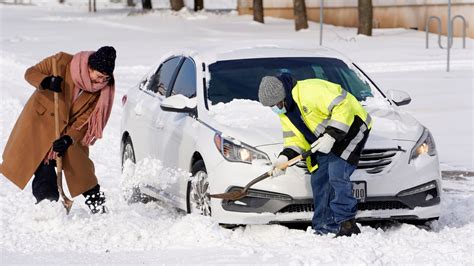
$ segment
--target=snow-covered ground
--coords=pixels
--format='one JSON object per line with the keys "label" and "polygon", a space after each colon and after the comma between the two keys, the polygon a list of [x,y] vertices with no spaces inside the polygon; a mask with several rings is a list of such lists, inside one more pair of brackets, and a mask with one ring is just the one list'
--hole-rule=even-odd
{"label": "snow-covered ground", "polygon": [[[105,45],[113,45],[118,51],[115,74],[117,82],[117,90],[113,112],[103,139],[90,149],[100,182],[108,197],[109,215],[89,216],[82,197],[77,197],[71,214],[66,216],[60,204],[45,202],[35,205],[30,185],[22,192],[1,175],[0,180],[0,264],[27,263],[57,264],[72,263],[88,264],[93,263],[194,263],[217,264],[225,263],[310,264],[352,263],[357,264],[473,264],[474,220],[474,177],[457,173],[443,177],[442,215],[430,232],[405,223],[385,230],[363,226],[361,235],[350,238],[333,238],[313,235],[310,230],[297,230],[278,225],[247,226],[230,230],[222,228],[209,218],[185,214],[156,203],[128,205],[123,198],[123,185],[120,168],[119,134],[122,96],[163,54],[176,47],[202,47],[229,44],[247,46],[268,44],[289,47],[313,48],[318,46],[319,24],[311,23],[309,30],[294,33],[292,21],[266,17],[266,25],[254,23],[250,16],[238,16],[233,13],[223,14],[158,11],[144,15],[128,16],[130,9],[124,9],[118,4],[102,5],[97,14],[88,14],[85,2],[76,0],[65,6],[60,6],[52,1],[31,1],[41,5],[37,6],[0,5],[0,151],[2,151],[16,119],[33,89],[23,79],[25,68],[60,50],[73,53],[83,50],[93,50]],[[435,47],[436,37],[431,36],[431,49],[425,49],[424,32],[399,29],[375,29],[373,37],[357,36],[355,28],[344,28],[325,25],[324,44],[342,52],[362,66],[381,88],[405,90],[412,96],[412,103],[402,109],[414,116],[431,130],[436,142],[443,171],[474,171],[473,153],[474,133],[474,68],[473,39],[467,39],[467,49],[461,49],[461,39],[455,39],[452,53],[451,72],[446,73],[446,51]]]}

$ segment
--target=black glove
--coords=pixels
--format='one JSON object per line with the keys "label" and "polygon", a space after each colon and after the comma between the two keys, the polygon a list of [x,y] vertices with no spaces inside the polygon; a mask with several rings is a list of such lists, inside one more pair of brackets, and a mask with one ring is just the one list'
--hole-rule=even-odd
{"label": "black glove", "polygon": [[68,148],[73,142],[72,138],[70,136],[66,135],[63,136],[53,142],[53,151],[58,153],[58,157],[62,157]]}
{"label": "black glove", "polygon": [[41,81],[41,86],[43,89],[47,89],[52,91],[55,92],[61,92],[61,82],[63,81],[62,77],[58,76],[49,76],[45,78],[44,78],[42,82]]}

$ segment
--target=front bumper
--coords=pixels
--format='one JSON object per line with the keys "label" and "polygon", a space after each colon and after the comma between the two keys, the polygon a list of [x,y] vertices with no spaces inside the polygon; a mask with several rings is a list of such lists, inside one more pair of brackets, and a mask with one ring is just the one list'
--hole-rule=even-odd
{"label": "front bumper", "polygon": [[[358,203],[357,220],[377,220],[377,219],[409,220],[409,219],[425,220],[439,217],[442,210],[440,209],[441,178],[440,177],[438,157],[421,157],[407,165],[409,154],[399,149],[384,151],[382,157],[391,156],[390,164],[385,164],[379,169],[378,167],[365,169],[357,169],[351,177],[351,181],[366,181],[366,202]],[[266,224],[272,222],[298,222],[298,221],[311,221],[314,208],[312,202],[311,176],[298,167],[287,168],[286,175],[277,178],[269,178],[254,185],[248,196],[237,201],[211,200],[213,216],[221,224]],[[258,169],[251,165],[223,162],[217,165],[209,174],[212,193],[221,193],[241,188],[253,179],[269,169],[267,168]],[[373,152],[366,155],[370,158],[374,156]],[[368,171],[377,168],[377,172]],[[379,155],[378,149],[376,155]]]}
{"label": "front bumper", "polygon": [[[358,211],[356,217],[358,221],[365,220],[390,219],[408,220],[429,219],[439,217],[440,211],[440,198],[439,187],[436,181],[432,181],[403,191],[392,197],[368,197],[365,202],[358,202]],[[311,198],[303,199],[294,199],[289,195],[254,189],[250,189],[247,196],[239,200],[234,201],[226,200],[221,200],[221,206],[224,211],[234,213],[236,217],[254,216],[252,220],[258,220],[259,215],[262,220],[261,222],[269,223],[291,221],[309,221],[312,219],[314,208],[313,200]],[[240,190],[242,187],[232,187],[228,191]],[[294,219],[289,219],[292,215]]]}

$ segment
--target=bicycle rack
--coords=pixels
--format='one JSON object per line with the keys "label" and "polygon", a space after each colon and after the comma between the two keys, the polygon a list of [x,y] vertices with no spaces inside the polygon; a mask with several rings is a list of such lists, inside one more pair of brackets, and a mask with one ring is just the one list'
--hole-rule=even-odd
{"label": "bicycle rack", "polygon": [[[436,16],[430,16],[427,20],[425,27],[426,37],[426,49],[430,48],[429,47],[429,27],[432,20],[438,21],[437,22],[438,44],[441,49],[447,49],[442,45],[441,40],[441,21],[440,17]],[[467,23],[465,18],[461,15],[457,15],[452,18],[450,23],[451,29],[453,28],[455,19],[461,19],[463,23],[463,36],[462,34],[463,42],[463,49],[465,49],[466,43],[466,31]],[[449,48],[451,48],[453,44],[453,36],[448,36],[448,40]]]}
{"label": "bicycle rack", "polygon": [[[451,21],[451,28],[453,28],[455,19],[458,18],[462,20],[463,24],[463,49],[465,49],[466,43],[466,33],[467,23],[465,18],[461,15],[457,15],[453,17]],[[453,39],[451,35],[451,37],[451,48],[452,46]]]}
{"label": "bicycle rack", "polygon": [[450,70],[450,50],[453,44],[453,28],[455,19],[460,18],[463,22],[463,49],[465,49],[466,26],[466,22],[465,18],[461,15],[457,15],[451,18],[451,0],[448,0],[448,15],[447,19],[448,23],[447,40],[447,48],[443,48],[441,44],[441,19],[436,16],[430,16],[427,21],[425,26],[426,36],[426,49],[428,49],[429,37],[429,25],[432,19],[438,20],[438,43],[441,49],[447,49],[447,66],[446,71],[449,72]]}
{"label": "bicycle rack", "polygon": [[429,47],[429,27],[431,20],[435,19],[438,23],[437,22],[438,44],[441,49],[443,49],[441,42],[441,21],[440,17],[436,16],[430,16],[427,21],[425,26],[426,38],[426,49],[430,48]]}

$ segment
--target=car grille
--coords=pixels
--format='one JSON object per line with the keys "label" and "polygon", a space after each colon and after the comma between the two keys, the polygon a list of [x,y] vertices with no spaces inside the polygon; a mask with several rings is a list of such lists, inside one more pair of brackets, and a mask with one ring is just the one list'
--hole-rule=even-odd
{"label": "car grille", "polygon": [[361,154],[359,163],[358,164],[357,169],[361,169],[365,170],[368,174],[376,174],[382,172],[386,167],[392,163],[393,158],[397,153],[397,152],[402,150],[399,148],[397,149],[369,149],[363,150]]}
{"label": "car grille", "polygon": [[[362,211],[367,210],[372,210],[393,209],[409,209],[409,207],[401,202],[397,201],[374,201],[371,202],[358,203],[358,210]],[[311,202],[306,204],[295,204],[289,205],[279,211],[278,213],[284,213],[305,212],[314,212],[314,206]]]}
{"label": "car grille", "polygon": [[409,209],[409,207],[403,203],[399,201],[373,201],[375,202],[370,202],[358,203],[358,210],[371,210],[390,209]]}

